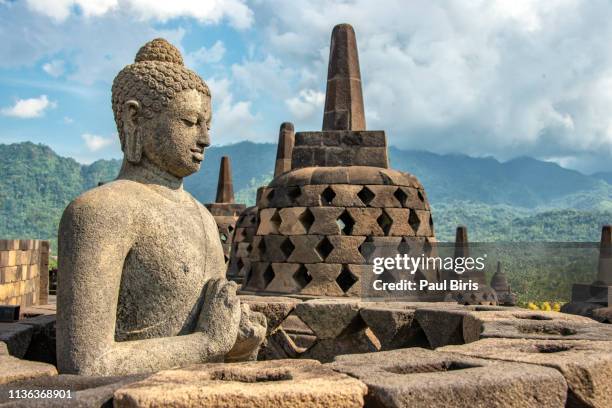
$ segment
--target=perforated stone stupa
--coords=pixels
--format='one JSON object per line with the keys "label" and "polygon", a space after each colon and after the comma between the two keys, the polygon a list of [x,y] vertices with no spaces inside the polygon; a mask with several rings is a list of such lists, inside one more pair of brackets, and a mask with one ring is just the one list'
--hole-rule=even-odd
{"label": "perforated stone stupa", "polygon": [[223,156],[221,160],[220,167],[217,190],[216,199],[214,203],[205,204],[213,216],[217,224],[223,248],[225,263],[228,264],[230,255],[231,248],[237,221],[241,213],[245,211],[246,205],[235,203],[234,198],[232,177],[230,160],[228,156]]}
{"label": "perforated stone stupa", "polygon": [[[385,131],[367,131],[366,127],[355,33],[350,25],[344,24],[335,27],[332,33],[325,108],[322,131],[296,132],[290,171],[276,176],[264,190],[259,203],[259,221],[251,252],[252,267],[243,287],[244,292],[297,294],[313,296],[359,296],[361,292],[360,277],[369,269],[364,264],[368,243],[416,247],[425,252],[434,240],[433,222],[423,186],[414,176],[389,168]],[[436,274],[425,272],[423,277],[430,281],[436,281]],[[415,297],[420,300],[419,293],[415,291]]]}

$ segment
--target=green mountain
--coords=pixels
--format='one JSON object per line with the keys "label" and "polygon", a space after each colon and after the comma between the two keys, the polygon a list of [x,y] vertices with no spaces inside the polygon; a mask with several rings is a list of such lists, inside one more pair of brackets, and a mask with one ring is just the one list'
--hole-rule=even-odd
{"label": "green mountain", "polygon": [[[530,158],[519,158],[502,163],[492,158],[474,158],[463,155],[441,155],[424,151],[404,150],[390,147],[390,160],[393,167],[417,175],[425,187],[433,208],[437,236],[441,240],[453,240],[456,224],[469,225],[471,241],[515,241],[528,240],[551,241],[598,241],[601,224],[612,222],[612,186],[600,175],[590,176],[549,163]],[[88,165],[79,164],[73,159],[59,156],[48,147],[27,142],[8,145],[0,144],[0,238],[30,237],[55,240],[57,226],[63,209],[76,196],[100,182],[112,180],[120,168],[120,160],[101,160]],[[214,200],[221,155],[230,155],[237,201],[250,204],[254,202],[256,189],[271,179],[277,145],[242,142],[231,145],[208,148],[202,171],[185,179],[185,188],[203,203]]]}

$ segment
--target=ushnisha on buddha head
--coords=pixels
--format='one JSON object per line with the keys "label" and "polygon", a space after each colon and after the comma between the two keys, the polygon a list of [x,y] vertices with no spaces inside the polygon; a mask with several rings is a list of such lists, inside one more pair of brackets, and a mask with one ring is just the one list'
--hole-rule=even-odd
{"label": "ushnisha on buddha head", "polygon": [[210,145],[209,130],[211,118],[211,97],[209,88],[203,80],[194,72],[185,67],[179,50],[164,39],[155,39],[144,45],[136,55],[135,62],[122,69],[114,80],[112,88],[112,106],[125,160],[133,165],[152,165],[177,178],[182,178],[198,171],[204,156],[204,149]]}

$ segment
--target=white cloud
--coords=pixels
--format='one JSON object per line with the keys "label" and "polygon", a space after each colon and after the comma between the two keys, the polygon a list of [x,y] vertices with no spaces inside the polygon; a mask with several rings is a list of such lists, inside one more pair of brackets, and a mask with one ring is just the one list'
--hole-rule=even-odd
{"label": "white cloud", "polygon": [[286,100],[285,102],[292,115],[299,120],[304,120],[309,119],[315,116],[320,119],[325,100],[325,93],[311,89],[305,89],[300,91],[298,96]]}
{"label": "white cloud", "polygon": [[81,137],[84,141],[87,148],[91,152],[96,152],[112,145],[116,142],[116,136],[109,137],[105,137],[89,133],[81,134]]}
{"label": "white cloud", "polygon": [[62,60],[53,60],[45,64],[41,67],[45,72],[51,76],[56,78],[61,76],[64,72],[65,68],[65,62]]}
{"label": "white cloud", "polygon": [[217,63],[221,61],[225,55],[226,49],[222,41],[216,41],[210,48],[202,47],[199,49],[186,55],[185,57],[186,65],[191,67],[199,65],[206,64]]}
{"label": "white cloud", "polygon": [[20,99],[11,107],[2,108],[0,111],[3,115],[13,117],[24,119],[35,118],[43,116],[46,110],[57,106],[56,102],[50,101],[46,95],[42,95],[36,98],[24,99]]}
{"label": "white cloud", "polygon": [[66,116],[64,116],[63,121],[64,124],[72,124],[74,123],[74,119],[70,117]]}
{"label": "white cloud", "polygon": [[217,79],[212,79],[206,80],[211,89],[213,110],[213,116],[211,128],[211,138],[213,144],[227,144],[246,139],[255,140],[260,139],[259,135],[254,131],[254,126],[261,119],[251,112],[251,102],[245,101],[234,101],[234,95],[230,90],[231,82],[227,78]]}
{"label": "white cloud", "polygon": [[116,11],[131,13],[141,20],[153,20],[163,22],[176,18],[185,17],[194,18],[204,23],[215,24],[226,18],[232,26],[241,29],[249,28],[253,21],[253,13],[243,0],[176,0],[170,1],[162,0],[27,0],[27,5],[31,10],[47,16],[60,23],[69,18],[77,7],[85,17],[98,17]]}

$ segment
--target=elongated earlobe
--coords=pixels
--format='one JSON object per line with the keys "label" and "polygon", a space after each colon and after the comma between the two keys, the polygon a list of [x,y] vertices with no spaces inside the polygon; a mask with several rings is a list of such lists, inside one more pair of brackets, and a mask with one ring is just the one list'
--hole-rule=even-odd
{"label": "elongated earlobe", "polygon": [[123,111],[123,131],[125,139],[124,153],[127,160],[132,163],[138,163],[141,161],[142,153],[142,139],[137,124],[137,117],[140,110],[140,104],[134,100],[130,100],[125,103]]}

